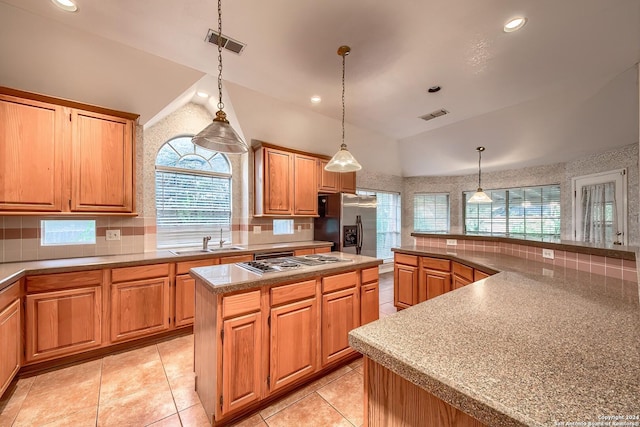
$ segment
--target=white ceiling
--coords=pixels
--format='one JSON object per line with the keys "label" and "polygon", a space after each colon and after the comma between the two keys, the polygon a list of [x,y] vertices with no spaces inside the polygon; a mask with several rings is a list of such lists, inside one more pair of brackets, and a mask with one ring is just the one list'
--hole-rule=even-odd
{"label": "white ceiling", "polygon": [[[638,95],[636,63],[640,60],[640,0],[419,0],[373,1],[369,0],[271,1],[234,0],[223,3],[223,33],[248,45],[242,55],[224,54],[224,79],[282,101],[304,107],[333,118],[339,118],[341,59],[335,51],[342,44],[349,44],[353,51],[347,59],[347,122],[397,140],[402,172],[405,176],[471,173],[477,162],[476,145],[488,147],[482,162],[489,170],[558,162],[638,141]],[[74,91],[75,83],[59,84],[53,94],[141,113],[141,123],[149,122],[171,102],[193,92],[204,73],[217,74],[216,49],[203,41],[208,29],[217,26],[216,2],[212,0],[76,0],[80,10],[70,15],[55,8],[49,0],[0,0],[0,52],[25,55],[34,44],[47,43],[50,28],[61,28],[101,46],[114,42],[127,46],[118,63],[96,65],[88,70],[121,82],[136,67],[139,89],[114,90],[114,82]],[[29,64],[23,61],[12,70],[4,59],[0,67],[0,84],[20,86],[20,70]],[[520,32],[504,33],[501,27],[510,17],[525,15],[529,22]],[[438,108],[448,109],[451,113],[427,123],[417,118]],[[308,98],[315,93],[323,97],[323,103],[313,107]],[[437,84],[444,88],[438,94],[426,94],[427,87]],[[66,48],[52,43],[50,49],[54,58]],[[46,82],[25,89],[45,91]],[[38,23],[27,34],[27,21]]]}

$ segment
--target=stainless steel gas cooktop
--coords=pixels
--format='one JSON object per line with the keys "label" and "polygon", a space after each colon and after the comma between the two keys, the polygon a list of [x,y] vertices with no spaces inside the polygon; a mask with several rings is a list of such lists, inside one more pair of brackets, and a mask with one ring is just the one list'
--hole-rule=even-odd
{"label": "stainless steel gas cooktop", "polygon": [[283,257],[236,263],[236,265],[249,271],[259,274],[292,270],[302,268],[308,266],[315,266],[338,262],[347,262],[352,260],[332,256],[322,255],[308,255],[304,256]]}

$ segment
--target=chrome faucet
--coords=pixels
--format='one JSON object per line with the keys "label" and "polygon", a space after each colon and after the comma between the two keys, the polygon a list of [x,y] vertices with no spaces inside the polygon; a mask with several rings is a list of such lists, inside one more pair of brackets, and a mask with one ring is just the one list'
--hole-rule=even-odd
{"label": "chrome faucet", "polygon": [[224,230],[220,229],[220,236],[219,247],[221,248],[223,247],[223,243],[227,242],[224,240],[223,239],[223,231]]}
{"label": "chrome faucet", "polygon": [[205,236],[204,238],[203,236],[203,241],[202,248],[203,250],[207,250],[208,248],[208,243],[211,239],[211,236]]}

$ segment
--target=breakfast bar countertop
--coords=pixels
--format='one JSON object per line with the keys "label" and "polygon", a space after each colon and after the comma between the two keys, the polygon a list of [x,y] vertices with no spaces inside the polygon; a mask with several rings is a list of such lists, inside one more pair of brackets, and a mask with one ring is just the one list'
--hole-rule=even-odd
{"label": "breakfast bar countertop", "polygon": [[640,307],[637,284],[505,255],[468,252],[449,254],[444,250],[411,246],[396,249],[396,252],[463,260],[469,259],[476,267],[502,272],[356,329],[350,333],[350,345],[369,358],[486,424],[493,426],[522,425],[535,426],[584,425],[640,425]]}

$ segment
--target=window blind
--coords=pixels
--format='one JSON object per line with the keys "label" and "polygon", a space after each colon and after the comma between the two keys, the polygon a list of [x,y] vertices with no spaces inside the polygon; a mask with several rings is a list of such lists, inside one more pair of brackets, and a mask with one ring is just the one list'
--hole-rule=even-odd
{"label": "window blind", "polygon": [[449,194],[443,193],[416,193],[414,196],[414,231],[419,232],[431,232],[435,233],[442,232],[449,232],[450,223],[449,210]]}

